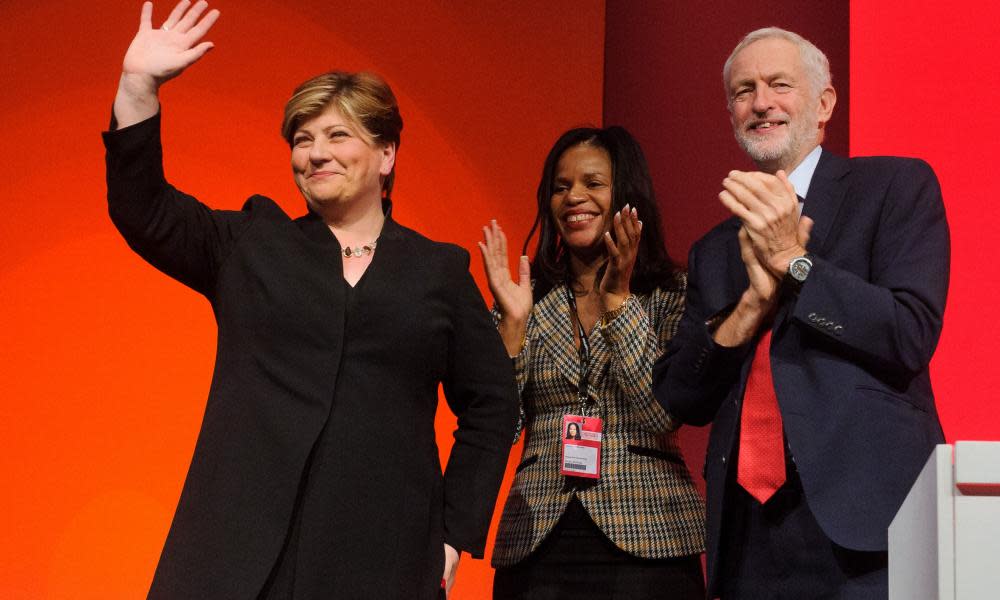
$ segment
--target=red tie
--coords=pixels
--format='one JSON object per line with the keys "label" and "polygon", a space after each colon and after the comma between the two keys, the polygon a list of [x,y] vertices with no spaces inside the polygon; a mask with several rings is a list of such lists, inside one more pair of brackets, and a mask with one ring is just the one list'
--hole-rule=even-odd
{"label": "red tie", "polygon": [[786,480],[784,447],[782,433],[782,420],[773,383],[769,354],[771,342],[771,331],[769,327],[757,344],[746,386],[741,419],[737,482],[761,503],[765,503]]}

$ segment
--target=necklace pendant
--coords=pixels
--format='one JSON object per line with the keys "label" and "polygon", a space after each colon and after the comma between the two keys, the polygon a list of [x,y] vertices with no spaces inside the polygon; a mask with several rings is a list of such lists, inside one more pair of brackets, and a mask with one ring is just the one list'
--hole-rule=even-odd
{"label": "necklace pendant", "polygon": [[373,253],[377,245],[377,240],[376,240],[367,245],[351,247],[347,246],[342,250],[344,258],[360,257],[370,255]]}

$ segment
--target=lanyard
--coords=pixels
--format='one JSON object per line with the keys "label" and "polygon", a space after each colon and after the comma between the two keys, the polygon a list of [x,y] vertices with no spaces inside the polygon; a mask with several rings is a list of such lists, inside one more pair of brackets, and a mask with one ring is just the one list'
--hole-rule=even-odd
{"label": "lanyard", "polygon": [[572,313],[576,318],[576,322],[580,339],[579,355],[580,361],[580,377],[578,387],[578,398],[581,404],[580,414],[583,415],[587,404],[589,400],[588,389],[588,378],[590,367],[590,348],[589,341],[578,312],[575,298],[568,284],[565,287],[567,300]]}

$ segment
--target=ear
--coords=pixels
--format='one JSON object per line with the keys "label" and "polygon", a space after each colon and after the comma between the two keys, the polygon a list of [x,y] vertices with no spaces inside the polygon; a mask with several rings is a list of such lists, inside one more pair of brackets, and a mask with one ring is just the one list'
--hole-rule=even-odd
{"label": "ear", "polygon": [[831,86],[827,86],[820,94],[818,106],[818,122],[821,129],[830,120],[836,101],[836,90]]}
{"label": "ear", "polygon": [[396,154],[396,145],[393,143],[387,143],[381,147],[381,162],[379,172],[382,177],[386,177],[391,173],[394,166]]}

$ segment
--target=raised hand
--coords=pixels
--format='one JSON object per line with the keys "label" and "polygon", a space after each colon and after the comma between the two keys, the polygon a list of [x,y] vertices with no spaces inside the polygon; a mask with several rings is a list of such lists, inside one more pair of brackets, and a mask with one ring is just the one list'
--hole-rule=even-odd
{"label": "raised hand", "polygon": [[617,309],[630,293],[630,280],[637,256],[643,223],[638,218],[637,210],[626,204],[620,212],[615,214],[613,219],[614,239],[609,231],[605,233],[604,238],[609,257],[607,266],[599,287],[603,311]]}
{"label": "raised hand", "polygon": [[762,315],[769,313],[772,309],[776,300],[781,281],[761,264],[748,231],[745,227],[741,227],[738,234],[740,253],[745,266],[749,281],[749,287],[747,291],[749,297],[744,300],[756,305]]}
{"label": "raised hand", "polygon": [[114,108],[119,127],[124,127],[153,116],[159,109],[157,94],[160,85],[178,75],[198,60],[214,46],[210,41],[201,41],[221,14],[214,9],[205,13],[208,3],[204,0],[200,0],[192,6],[190,0],[180,0],[160,28],[153,28],[152,22],[153,4],[147,1],[142,6],[139,29],[132,41],[123,60],[123,71]]}
{"label": "raised hand", "polygon": [[758,259],[750,233],[745,226],[740,228],[738,236],[741,257],[744,263],[749,280],[749,285],[732,311],[722,322],[713,333],[714,341],[722,346],[735,347],[745,344],[752,340],[756,333],[776,306],[781,280],[764,267]]}
{"label": "raised hand", "polygon": [[198,60],[214,46],[210,41],[199,42],[214,24],[220,13],[215,8],[201,18],[208,6],[206,0],[201,0],[192,6],[189,0],[181,0],[176,6],[160,28],[153,28],[152,23],[153,4],[146,1],[142,7],[139,30],[130,45],[123,61],[123,73],[146,76],[160,84],[178,75],[186,68]]}
{"label": "raised hand", "polygon": [[[749,342],[776,307],[783,275],[778,275],[765,266],[760,246],[754,241],[752,231],[744,224],[738,233],[741,258],[744,263],[748,277],[749,284],[733,311],[720,325],[713,334],[715,341],[722,346],[735,347]],[[804,249],[809,242],[813,221],[807,217],[802,217],[796,226],[795,234],[796,244]]]}
{"label": "raised hand", "polygon": [[488,226],[483,227],[484,241],[478,242],[488,280],[489,287],[501,316],[499,330],[509,354],[513,356],[519,353],[533,303],[530,275],[530,264],[527,256],[521,256],[518,265],[518,282],[513,281],[510,271],[506,236],[494,219]]}

